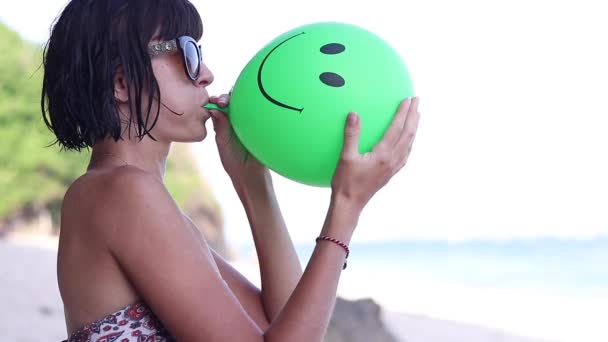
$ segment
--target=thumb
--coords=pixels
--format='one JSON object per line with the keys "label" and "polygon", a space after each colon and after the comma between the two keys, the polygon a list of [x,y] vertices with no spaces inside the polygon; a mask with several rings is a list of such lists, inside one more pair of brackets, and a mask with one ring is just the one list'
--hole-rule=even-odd
{"label": "thumb", "polygon": [[360,122],[358,114],[351,112],[348,116],[346,122],[344,134],[344,143],[342,153],[343,156],[349,156],[353,157],[359,155],[359,148],[360,126]]}

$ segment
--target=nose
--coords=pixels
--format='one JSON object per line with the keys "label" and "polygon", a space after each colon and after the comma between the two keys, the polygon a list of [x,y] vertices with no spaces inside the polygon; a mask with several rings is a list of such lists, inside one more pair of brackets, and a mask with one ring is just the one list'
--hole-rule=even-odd
{"label": "nose", "polygon": [[213,74],[207,66],[203,63],[201,63],[201,72],[197,80],[196,81],[199,86],[206,87],[210,85],[213,81],[214,80],[214,76]]}

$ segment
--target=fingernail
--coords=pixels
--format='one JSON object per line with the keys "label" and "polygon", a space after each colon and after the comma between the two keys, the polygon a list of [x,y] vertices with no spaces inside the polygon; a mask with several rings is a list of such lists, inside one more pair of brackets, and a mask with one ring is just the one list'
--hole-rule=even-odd
{"label": "fingernail", "polygon": [[357,123],[359,118],[358,117],[357,113],[349,113],[348,118],[349,125],[350,124],[355,124]]}

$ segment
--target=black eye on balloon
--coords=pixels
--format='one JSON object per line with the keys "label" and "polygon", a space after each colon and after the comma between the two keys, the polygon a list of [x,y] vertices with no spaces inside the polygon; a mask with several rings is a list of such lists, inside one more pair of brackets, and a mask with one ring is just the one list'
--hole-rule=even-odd
{"label": "black eye on balloon", "polygon": [[[343,77],[336,73],[332,72],[322,72],[319,77],[322,83],[332,87],[341,87],[345,85],[345,81]],[[332,55],[339,54],[345,51],[346,47],[342,44],[338,43],[329,43],[324,45],[320,48],[320,52],[327,55]]]}
{"label": "black eye on balloon", "polygon": [[327,54],[331,55],[338,54],[345,51],[346,47],[342,44],[338,43],[330,43],[323,45],[320,49],[320,50],[323,54]]}
{"label": "black eye on balloon", "polygon": [[319,77],[321,81],[325,84],[329,86],[336,87],[341,87],[345,85],[345,81],[343,77],[336,73],[330,72],[323,72]]}

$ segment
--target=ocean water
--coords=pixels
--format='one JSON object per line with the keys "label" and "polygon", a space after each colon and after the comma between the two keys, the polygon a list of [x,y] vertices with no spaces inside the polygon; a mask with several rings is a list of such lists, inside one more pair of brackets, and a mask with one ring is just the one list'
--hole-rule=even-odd
{"label": "ocean water", "polygon": [[[463,285],[482,287],[509,288],[549,291],[566,295],[585,292],[608,291],[608,236],[585,240],[546,239],[524,240],[496,241],[479,240],[458,242],[442,241],[411,241],[354,242],[350,247],[349,271],[367,273],[379,273],[408,276],[413,275],[422,280],[438,282],[459,283]],[[297,252],[304,265],[307,261],[314,248],[314,244],[296,245]]]}
{"label": "ocean water", "polygon": [[[544,238],[540,239],[503,241],[483,240],[455,242],[445,241],[421,241],[403,240],[375,242],[353,242],[347,268],[342,274],[338,294],[352,298],[371,297],[389,311],[411,313],[481,325],[524,336],[553,341],[578,341],[583,342],[608,341],[608,296],[608,236],[584,240]],[[296,245],[301,262],[305,266],[315,244]],[[250,253],[254,251],[250,247],[244,247]]]}

